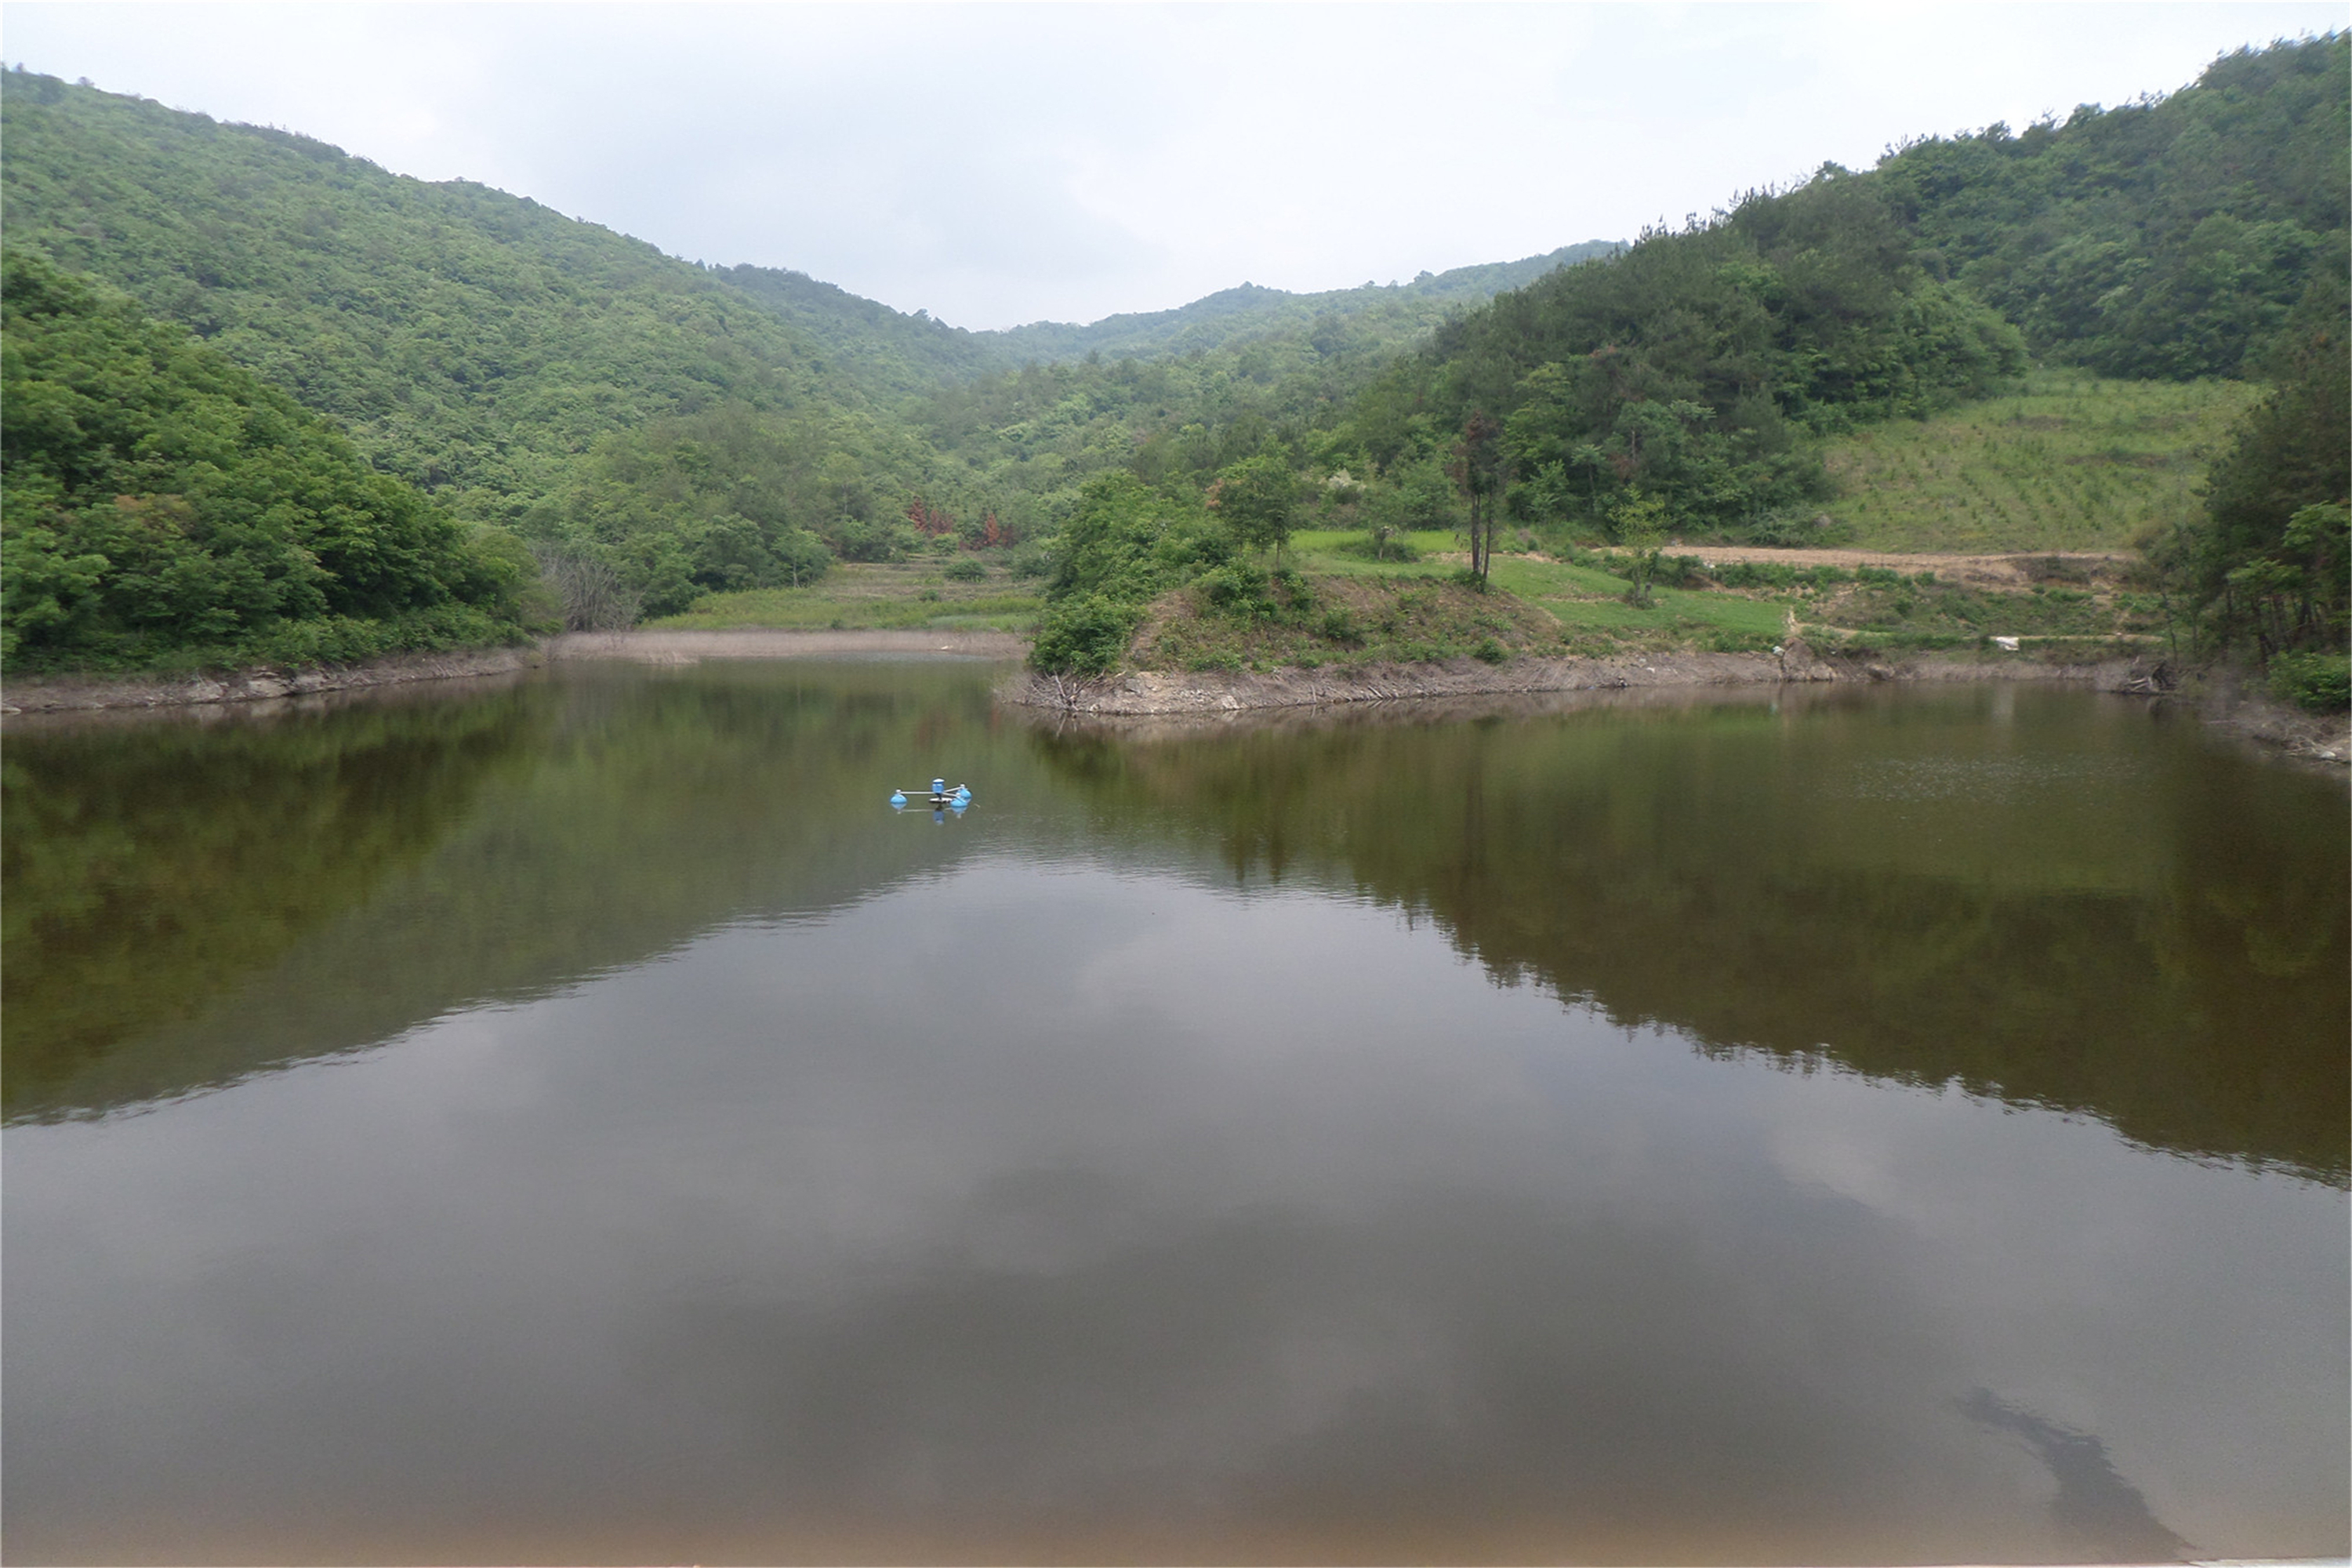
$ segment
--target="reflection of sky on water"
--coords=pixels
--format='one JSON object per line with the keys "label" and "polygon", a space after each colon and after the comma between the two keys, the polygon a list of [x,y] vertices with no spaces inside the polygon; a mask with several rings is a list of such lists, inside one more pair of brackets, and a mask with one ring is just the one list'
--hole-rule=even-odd
{"label": "reflection of sky on water", "polygon": [[370,1555],[926,1555],[949,1547],[1177,1555],[1393,1555],[1944,1559],[2095,1554],[2048,1456],[2084,1437],[2157,1522],[2207,1555],[2340,1552],[2345,1526],[2346,1197],[2325,1187],[2145,1153],[2097,1125],[1941,1093],[1709,1057],[1488,974],[1386,910],[1288,891],[1240,897],[1130,868],[983,858],[821,921],[732,928],[543,1003],[453,1016],[359,1060],[312,1066],[109,1123],[13,1129],[7,1137],[8,1508],[15,1555],[84,1542],[97,1553]]}

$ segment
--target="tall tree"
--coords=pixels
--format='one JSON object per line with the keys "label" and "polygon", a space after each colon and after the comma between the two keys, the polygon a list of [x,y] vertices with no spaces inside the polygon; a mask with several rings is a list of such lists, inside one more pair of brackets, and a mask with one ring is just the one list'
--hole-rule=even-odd
{"label": "tall tree", "polygon": [[1474,410],[1465,421],[1461,437],[1453,448],[1448,469],[1467,505],[1472,574],[1484,584],[1488,576],[1496,523],[1500,515],[1508,475],[1508,459],[1502,442],[1504,425],[1480,410]]}
{"label": "tall tree", "polygon": [[2243,646],[2263,660],[2289,649],[2342,650],[2347,631],[2346,515],[2352,500],[2352,362],[2346,342],[2352,322],[2345,283],[2332,279],[2315,284],[2298,307],[2293,342],[2277,356],[2275,389],[2247,416],[2231,447],[2216,459],[2208,476],[2207,522],[2153,547],[2159,565],[2188,592],[2222,641]]}
{"label": "tall tree", "polygon": [[1654,603],[1652,586],[1670,518],[1664,498],[1644,494],[1637,488],[1628,489],[1612,511],[1612,523],[1616,541],[1633,552],[1627,602],[1638,608],[1650,608]]}

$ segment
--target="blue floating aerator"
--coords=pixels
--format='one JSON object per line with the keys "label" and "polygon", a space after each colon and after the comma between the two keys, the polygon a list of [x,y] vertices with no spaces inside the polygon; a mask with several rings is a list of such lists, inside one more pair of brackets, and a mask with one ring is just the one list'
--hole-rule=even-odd
{"label": "blue floating aerator", "polygon": [[966,785],[959,785],[955,793],[958,799],[967,804],[971,800],[971,793]]}
{"label": "blue floating aerator", "polygon": [[935,778],[930,791],[934,795],[947,794],[947,787],[943,778]]}
{"label": "blue floating aerator", "polygon": [[907,803],[907,798],[903,792],[894,789],[888,802],[893,807],[903,808]]}

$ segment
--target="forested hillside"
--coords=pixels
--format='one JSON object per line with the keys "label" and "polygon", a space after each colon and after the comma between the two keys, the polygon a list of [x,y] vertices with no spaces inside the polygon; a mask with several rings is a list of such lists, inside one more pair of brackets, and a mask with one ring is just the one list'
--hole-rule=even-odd
{"label": "forested hillside", "polygon": [[793,270],[738,264],[712,274],[760,304],[810,342],[824,347],[830,363],[885,394],[901,397],[928,392],[940,385],[1019,365],[1000,352],[996,334],[964,331],[919,313],[908,315]]}
{"label": "forested hillside", "polygon": [[318,411],[341,420],[378,468],[435,493],[467,517],[511,520],[564,487],[570,459],[605,432],[725,397],[772,411],[861,401],[816,349],[691,265],[530,201],[463,183],[435,184],[397,176],[318,142],[270,129],[231,125],[26,73],[9,72],[0,89],[6,240],[111,282]]}
{"label": "forested hillside", "polygon": [[147,319],[132,301],[58,270],[28,253],[8,253],[0,289],[5,342],[0,353],[0,507],[6,531],[0,554],[0,656],[12,668],[148,667],[161,662],[314,662],[496,640],[517,630],[519,594],[533,565],[511,536],[467,539],[461,526],[404,483],[372,470],[338,430],[176,327]]}
{"label": "forested hillside", "polygon": [[2174,378],[2237,374],[2284,326],[2290,310],[2315,279],[2343,278],[2347,265],[2347,202],[2352,202],[2352,101],[2345,86],[2352,42],[2336,37],[2238,52],[2216,61],[2189,89],[2115,109],[2079,108],[2065,121],[1916,142],[1884,162],[1877,172],[1895,212],[1916,237],[1922,266],[1956,279],[2020,325],[2035,352],[2115,375]]}
{"label": "forested hillside", "polygon": [[1306,459],[1324,451],[1345,407],[1387,364],[1472,302],[1499,288],[1616,254],[1622,246],[1597,240],[1517,262],[1425,275],[1411,283],[1301,296],[1244,286],[1171,311],[1110,318],[1084,329],[1046,323],[974,338],[1043,350],[1020,367],[941,386],[908,411],[935,447],[958,457],[975,479],[998,495],[1052,495],[1052,517],[1068,516],[1077,483],[1106,469],[1130,468],[1153,482],[1206,486],[1217,471],[1273,444]]}
{"label": "forested hillside", "polygon": [[[2344,636],[2346,170],[2352,40],[2340,34],[2227,56],[2182,92],[2011,134],[2005,129],[1908,146],[1859,174],[1830,164],[1795,189],[1754,193],[1686,230],[1650,232],[1622,256],[1549,275],[1453,319],[1350,400],[1311,407],[1302,427],[1272,426],[1255,458],[1233,439],[1213,444],[1218,487],[1270,462],[1294,474],[1275,541],[1312,506],[1325,522],[1365,527],[1370,543],[1412,528],[1452,527],[1466,534],[1475,577],[1505,519],[1559,546],[1594,538],[1654,548],[1667,535],[1775,544],[1817,542],[1838,484],[1822,462],[1825,437],[1884,421],[1919,418],[2015,385],[2032,353],[2144,377],[2252,374],[2281,382],[2216,470],[2209,519],[2177,524],[2156,553],[2199,630],[2262,653],[2340,649]],[[1231,572],[1151,505],[1102,492],[1094,533],[1123,540],[1133,568],[1074,582],[1066,572],[1039,646],[1041,658],[1099,668],[1148,596],[1192,575]],[[1192,463],[1167,463],[1182,439],[1141,444],[1132,465],[1145,479],[1210,478]],[[1283,595],[1234,587],[1242,602],[1276,604]]]}
{"label": "forested hillside", "polygon": [[1829,165],[1799,189],[1752,195],[1689,231],[1652,233],[1613,263],[1558,273],[1463,316],[1357,402],[1346,419],[1354,449],[1380,474],[1428,468],[1447,452],[1474,412],[1506,424],[1502,442],[1515,470],[1511,513],[1526,521],[1605,531],[1629,493],[1661,499],[1680,530],[1792,543],[1830,485],[1807,437],[1893,416],[1918,416],[1986,392],[2022,368],[2024,350],[2125,375],[2234,374],[2277,343],[2297,300],[2347,271],[2347,39],[2341,35],[2227,56],[2182,92],[2111,110],[2079,109],[2066,122],[1914,143],[1859,174]]}
{"label": "forested hillside", "polygon": [[599,563],[644,609],[671,609],[709,589],[789,584],[808,576],[812,538],[847,556],[887,553],[919,537],[905,520],[911,503],[961,507],[978,529],[991,508],[968,497],[963,468],[934,452],[892,409],[908,387],[932,382],[935,369],[901,361],[884,334],[820,341],[711,272],[529,201],[460,182],[438,185],[396,176],[323,144],[278,131],[231,125],[19,71],[0,78],[6,244],[125,289],[149,310],[343,425],[374,467],[419,488],[460,518],[505,525],[570,563]]}
{"label": "forested hillside", "polygon": [[1632,490],[1663,500],[1680,526],[1779,538],[1791,517],[1824,494],[1825,478],[1808,437],[1874,418],[1917,415],[1990,391],[2026,364],[2021,337],[1992,310],[1925,271],[1879,190],[1860,176],[1825,174],[1794,192],[1751,198],[1717,222],[1685,233],[1652,234],[1612,262],[1557,273],[1447,325],[1426,351],[1400,365],[1349,410],[1353,441],[1369,467],[1384,477],[1426,468],[1444,458],[1474,416],[1502,423],[1501,445],[1519,479],[1517,516],[1601,528]]}
{"label": "forested hillside", "polygon": [[1094,356],[1139,360],[1200,354],[1240,343],[1287,337],[1307,339],[1327,354],[1350,348],[1398,348],[1433,329],[1449,311],[1524,285],[1559,267],[1612,254],[1623,247],[1613,241],[1591,241],[1517,261],[1480,265],[1421,275],[1410,282],[1300,294],[1245,283],[1166,311],[1118,314],[1087,324],[1042,321],[1005,330],[973,331],[950,326],[920,311],[909,316],[793,270],[738,264],[718,274],[831,352],[863,357],[890,391],[925,393],[943,384]]}

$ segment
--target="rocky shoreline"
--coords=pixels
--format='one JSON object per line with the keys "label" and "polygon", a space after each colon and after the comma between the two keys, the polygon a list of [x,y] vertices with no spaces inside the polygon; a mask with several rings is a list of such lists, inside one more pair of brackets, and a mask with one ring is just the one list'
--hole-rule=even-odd
{"label": "rocky shoreline", "polygon": [[1045,714],[1125,725],[1152,721],[1206,721],[1365,704],[1580,693],[1695,692],[1705,689],[1813,688],[1837,684],[2021,682],[2064,684],[2180,703],[2214,726],[2269,750],[2340,768],[2352,759],[2352,731],[2345,716],[2319,716],[2283,706],[2224,674],[2177,679],[2160,662],[2142,658],[2055,664],[2033,658],[1970,659],[1945,657],[1824,656],[1796,641],[1778,655],[1688,652],[1589,658],[1517,658],[1495,667],[1467,658],[1432,664],[1370,664],[1258,672],[1131,672],[1097,678],[1055,677],[1023,670],[999,686],[1000,700]]}
{"label": "rocky shoreline", "polygon": [[1824,657],[1798,640],[1777,654],[1684,652],[1618,655],[1601,658],[1516,658],[1496,666],[1467,658],[1425,664],[1367,664],[1259,672],[1137,672],[1091,679],[1022,673],[1000,687],[1000,696],[1018,704],[1097,717],[1150,717],[1483,694],[1545,693],[1654,687],[1708,687],[1834,683],[2009,680],[2084,684],[2100,690],[2158,694],[2171,689],[2160,665],[2140,658],[2057,664],[2029,658],[2001,660]]}
{"label": "rocky shoreline", "polygon": [[356,665],[288,670],[262,668],[184,676],[73,676],[10,679],[0,689],[0,715],[162,708],[264,701],[366,688],[508,674],[545,664],[547,654],[538,646],[397,655]]}
{"label": "rocky shoreline", "polygon": [[0,715],[169,708],[247,703],[417,682],[506,675],[559,661],[618,658],[659,665],[690,664],[704,658],[768,658],[866,653],[952,655],[988,658],[1018,658],[1026,652],[1026,640],[998,631],[646,631],[567,634],[523,647],[394,656],[356,665],[289,670],[263,668],[180,676],[58,676],[11,679],[0,688]]}

